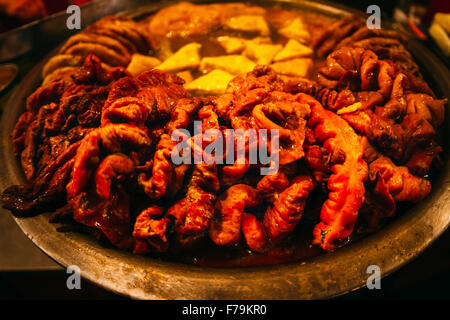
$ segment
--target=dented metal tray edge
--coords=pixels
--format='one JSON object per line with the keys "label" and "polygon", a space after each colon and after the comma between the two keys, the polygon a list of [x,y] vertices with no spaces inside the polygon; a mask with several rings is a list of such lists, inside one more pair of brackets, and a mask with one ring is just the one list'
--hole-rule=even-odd
{"label": "dented metal tray edge", "polygon": [[[333,252],[299,262],[271,266],[242,268],[213,268],[174,263],[121,251],[101,244],[90,236],[76,233],[63,233],[56,231],[55,226],[48,222],[48,214],[25,218],[15,217],[16,222],[27,236],[44,252],[62,266],[78,265],[83,277],[109,290],[136,299],[317,299],[334,297],[358,289],[366,284],[368,266],[374,264],[380,266],[383,278],[416,257],[445,231],[450,223],[450,165],[448,161],[448,142],[444,140],[444,154],[445,164],[439,176],[435,179],[432,192],[427,198],[377,232],[357,242]],[[16,90],[3,110],[0,132],[1,139],[0,158],[3,164],[0,170],[0,185],[3,189],[13,184],[23,183],[25,179],[17,159],[13,155],[10,135],[16,121],[24,109],[24,100],[40,83],[40,73],[44,64],[45,58],[24,79]],[[447,68],[420,43],[411,40],[411,49],[425,73],[430,76],[433,88],[445,96],[449,96],[450,80]],[[342,6],[333,7],[326,4],[307,1],[277,1],[283,3],[290,3],[326,14],[341,15],[346,13]],[[447,106],[445,124],[443,130],[444,136],[450,136],[448,110]],[[151,8],[156,9],[166,6],[168,2],[154,2]],[[1,214],[10,214],[1,208]]]}

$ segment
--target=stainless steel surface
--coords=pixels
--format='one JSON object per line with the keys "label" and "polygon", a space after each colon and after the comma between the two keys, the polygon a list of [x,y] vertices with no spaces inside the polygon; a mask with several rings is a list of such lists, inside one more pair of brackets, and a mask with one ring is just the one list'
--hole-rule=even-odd
{"label": "stainless steel surface", "polygon": [[0,271],[26,271],[49,270],[62,270],[61,266],[56,263],[35,246],[31,240],[25,235],[16,223],[11,215],[6,212],[0,212]]}
{"label": "stainless steel surface", "polygon": [[[48,214],[27,218],[15,218],[17,223],[37,246],[63,266],[78,265],[84,277],[108,289],[134,298],[155,299],[306,299],[331,297],[351,291],[365,285],[368,276],[366,272],[368,265],[377,264],[381,269],[382,275],[386,276],[415,257],[434,241],[450,225],[450,165],[448,161],[448,141],[444,140],[444,167],[433,183],[433,190],[427,198],[400,216],[378,232],[339,250],[301,262],[273,266],[245,268],[209,268],[172,263],[148,257],[139,256],[104,246],[89,236],[75,233],[60,233],[55,230],[55,226],[48,223]],[[2,188],[24,182],[22,171],[12,152],[10,134],[19,115],[23,112],[25,98],[39,85],[42,62],[29,73],[8,103],[1,121],[1,141],[0,160],[3,165],[0,169],[0,184]],[[411,42],[411,47],[425,74],[432,78],[430,83],[438,94],[449,96],[450,79],[447,68],[420,43]],[[312,2],[294,1],[305,8],[335,15],[345,14],[345,11]],[[445,137],[450,136],[448,111],[443,131]],[[157,1],[150,6],[156,10],[162,3]]]}
{"label": "stainless steel surface", "polygon": [[[66,21],[69,16],[65,11],[60,12],[9,31],[0,34],[0,61],[5,61],[13,59],[41,46],[57,43],[79,31],[77,30],[69,30],[66,25]],[[81,20],[82,28],[107,15],[134,8],[139,7],[148,3],[148,1],[142,0],[94,0],[80,7],[81,11]]]}

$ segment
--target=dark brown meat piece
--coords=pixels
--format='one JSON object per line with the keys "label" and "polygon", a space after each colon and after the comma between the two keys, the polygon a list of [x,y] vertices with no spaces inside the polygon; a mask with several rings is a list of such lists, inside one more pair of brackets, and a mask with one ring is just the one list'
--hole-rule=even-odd
{"label": "dark brown meat piece", "polygon": [[95,176],[95,182],[97,194],[104,199],[109,199],[111,190],[111,184],[113,180],[117,178],[122,174],[129,174],[135,170],[135,166],[132,160],[128,157],[122,154],[114,154],[106,157],[99,165],[96,171]]}
{"label": "dark brown meat piece", "polygon": [[0,14],[4,15],[10,19],[15,19],[21,23],[19,24],[24,24],[44,17],[48,14],[45,5],[45,3],[41,0],[17,0],[13,1],[7,0],[0,0]]}
{"label": "dark brown meat piece", "polygon": [[407,36],[399,32],[392,30],[374,28],[370,30],[359,18],[352,16],[348,16],[337,21],[326,29],[320,36],[316,38],[313,44],[319,57],[323,57],[327,55],[331,52],[345,47],[362,48],[370,50],[376,54],[382,59],[387,59],[393,61],[402,71],[421,78],[421,75],[418,66],[405,46],[407,45]]}
{"label": "dark brown meat piece", "polygon": [[[176,235],[176,241],[183,246],[189,246],[205,236],[213,216],[216,195],[220,187],[216,163],[209,163],[203,162],[195,164],[192,174],[188,183],[186,193],[183,198],[169,208],[164,216],[165,230],[173,230]],[[159,142],[155,154],[152,175],[147,181],[145,175],[141,175],[138,180],[150,198],[171,197],[180,191],[188,165],[184,164],[175,166],[171,160],[171,152],[175,146],[176,142],[171,140],[168,134],[163,134]],[[167,132],[185,127],[192,121],[191,114],[209,100],[194,99],[190,101],[184,98],[173,111],[171,120],[166,126]],[[218,129],[219,127],[217,115],[212,104],[205,104],[198,112],[199,117],[203,124],[202,127],[203,133],[209,129]],[[205,141],[200,145],[196,145],[194,136],[190,146],[193,152],[199,152],[201,156],[204,148],[212,141]],[[158,250],[169,248],[167,242],[164,247],[157,247]]]}
{"label": "dark brown meat piece", "polygon": [[138,182],[143,188],[146,194],[153,199],[159,199],[165,196],[172,197],[181,189],[184,178],[184,174],[188,167],[189,166],[183,164],[176,166],[173,164],[171,159],[172,151],[176,146],[176,142],[172,140],[167,134],[163,134],[160,138],[153,159],[153,163],[151,177],[147,177],[147,173],[141,173],[138,178]]}
{"label": "dark brown meat piece", "polygon": [[416,202],[420,201],[428,195],[431,190],[431,185],[429,181],[420,177],[414,176],[407,167],[395,165],[389,158],[384,156],[378,152],[366,141],[365,159],[369,164],[369,173],[368,186],[366,189],[366,195],[364,204],[361,210],[365,221],[369,228],[375,230],[383,219],[394,215],[396,208],[396,202],[408,201],[411,202]]}
{"label": "dark brown meat piece", "polygon": [[74,161],[73,159],[80,144],[80,141],[72,144],[57,158],[49,164],[33,182],[25,185],[15,185],[10,187],[3,191],[1,198],[3,207],[18,215],[35,215],[59,206],[65,203],[65,187],[69,180]]}
{"label": "dark brown meat piece", "polygon": [[265,200],[273,204],[278,198],[280,193],[288,187],[290,183],[288,179],[284,173],[280,170],[276,173],[271,175],[267,175],[262,178],[258,183],[256,189]]}
{"label": "dark brown meat piece", "polygon": [[[146,132],[139,128],[131,125],[121,124],[110,124],[96,129],[90,133],[83,139],[74,159],[74,165],[71,176],[71,180],[67,186],[67,192],[69,200],[81,193],[89,183],[91,177],[93,172],[98,165],[102,154],[107,154],[122,153],[126,150],[138,150],[145,154],[145,150],[151,146],[151,141]],[[127,170],[129,174],[131,170]]]}
{"label": "dark brown meat piece", "polygon": [[[393,31],[367,29],[361,19],[351,16],[339,20],[313,41],[318,57],[330,53],[318,71],[317,81],[282,78],[267,66],[257,66],[251,73],[233,78],[224,94],[216,97],[190,98],[180,77],[153,69],[133,78],[121,68],[111,68],[107,65],[126,65],[133,53],[156,49],[143,28],[153,28],[158,37],[178,37],[184,34],[205,34],[235,15],[250,14],[264,16],[272,26],[283,26],[299,17],[280,10],[267,13],[266,9],[239,4],[195,5],[182,3],[159,12],[142,25],[121,17],[110,17],[103,19],[67,41],[60,52],[84,56],[90,51],[98,53],[100,59],[89,54],[82,66],[55,73],[27,100],[26,111],[19,120],[13,132],[14,149],[29,181],[28,185],[8,188],[2,195],[3,206],[23,215],[60,208],[52,219],[58,221],[74,220],[99,236],[104,236],[116,247],[142,254],[153,252],[176,252],[178,244],[185,248],[208,236],[217,246],[246,246],[251,250],[264,254],[289,238],[301,220],[310,193],[318,183],[328,195],[321,208],[320,220],[313,230],[314,243],[329,252],[344,244],[353,231],[358,215],[374,230],[384,218],[393,216],[398,201],[420,202],[430,191],[430,182],[424,178],[442,150],[437,141],[437,129],[443,122],[445,100],[437,100],[426,83],[421,79],[403,36]],[[271,175],[261,177],[253,173],[268,166],[250,161],[254,150],[261,157],[261,148],[279,156],[279,171]],[[243,146],[235,136],[223,151],[211,148],[222,133],[228,142],[229,128],[246,131],[255,130],[256,139],[245,137]],[[202,131],[187,136],[187,149],[175,150],[184,134],[198,128],[196,120],[202,121]],[[278,148],[260,132],[276,128],[280,139]],[[193,165],[173,162],[173,150],[197,161]],[[236,159],[238,147],[244,148],[244,159]],[[217,163],[211,160],[224,160],[233,155],[235,162]],[[309,30],[316,30],[322,20],[318,19]],[[210,9],[211,16],[201,14],[205,8]],[[273,12],[280,12],[285,18],[275,17]]]}
{"label": "dark brown meat piece", "polygon": [[96,55],[103,62],[110,66],[122,66],[126,67],[129,63],[133,54],[137,52],[145,54],[150,50],[155,49],[155,42],[141,28],[136,22],[123,16],[108,16],[87,27],[83,32],[70,37],[66,43],[61,48],[59,52],[61,54],[77,56],[84,58],[90,54]]}
{"label": "dark brown meat piece", "polygon": [[[295,177],[291,185],[283,173],[279,172],[271,176],[266,176],[258,184],[257,189],[247,185],[241,184],[234,185],[227,189],[219,198],[216,204],[215,217],[209,231],[211,239],[218,245],[236,245],[240,239],[241,229],[248,246],[254,251],[259,252],[267,250],[269,247],[277,244],[292,233],[302,216],[307,199],[314,186],[310,177],[306,176]],[[262,203],[262,194],[268,202],[272,202],[265,213],[263,221],[258,220],[255,215],[246,211],[257,207]]]}
{"label": "dark brown meat piece", "polygon": [[178,4],[161,10],[153,16],[150,22],[149,27],[150,32],[161,37],[185,37],[191,35],[196,35],[205,33],[215,27],[219,26],[221,19],[221,12],[210,5],[197,5],[186,2],[182,2]]}
{"label": "dark brown meat piece", "polygon": [[343,47],[351,46],[354,42],[366,39],[374,38],[375,37],[379,38],[392,39],[398,40],[399,42],[403,44],[407,42],[406,36],[396,31],[381,28],[381,29],[374,28],[372,29],[367,28],[367,25],[360,28],[350,36],[345,38],[336,45],[335,50]]}
{"label": "dark brown meat piece", "polygon": [[328,180],[327,186],[330,192],[328,198],[322,206],[320,216],[321,222],[315,226],[313,233],[314,237],[313,244],[319,244],[324,250],[331,251],[338,247],[340,242],[346,239],[353,231],[359,211],[364,199],[364,183],[367,179],[368,171],[367,165],[363,158],[364,145],[362,140],[343,119],[332,112],[324,109],[319,102],[309,96],[302,94],[300,99],[311,106],[311,116],[307,123],[313,129],[316,138],[331,155],[335,153],[342,156],[335,157],[340,161],[331,164],[332,174]]}
{"label": "dark brown meat piece", "polygon": [[440,149],[436,141],[436,133],[435,128],[442,122],[445,100],[439,100],[435,99],[427,86],[422,85],[423,81],[408,73],[404,73],[389,60],[381,60],[372,51],[359,48],[342,47],[328,56],[325,64],[319,71],[318,82],[327,87],[319,91],[318,97],[326,107],[338,113],[360,133],[364,135],[387,155],[392,157],[401,164],[407,164],[410,170],[415,174],[424,175],[428,172],[431,164],[439,155]]}
{"label": "dark brown meat piece", "polygon": [[249,213],[244,213],[242,217],[242,232],[245,238],[245,240],[249,248],[256,252],[262,252],[266,250],[267,242],[267,236],[263,222],[258,220],[253,214]]}
{"label": "dark brown meat piece", "polygon": [[171,119],[166,124],[158,137],[159,141],[156,147],[155,153],[153,157],[153,165],[151,175],[144,173],[140,174],[138,178],[138,182],[143,188],[146,194],[153,199],[158,199],[165,196],[172,197],[181,189],[185,176],[185,174],[189,166],[186,164],[175,165],[171,159],[172,153],[177,145],[177,140],[172,140],[174,132],[179,129],[186,129],[194,119],[194,115],[206,101],[200,98],[189,99],[182,97],[171,111]]}
{"label": "dark brown meat piece", "polygon": [[92,35],[90,34],[105,36],[119,41],[122,45],[126,47],[131,54],[137,52],[146,53],[150,50],[156,49],[154,41],[145,30],[142,30],[138,24],[132,20],[124,16],[108,16],[87,27],[84,31],[85,34]]}
{"label": "dark brown meat piece", "polygon": [[216,204],[215,211],[215,217],[209,231],[210,238],[218,245],[234,245],[239,242],[242,222],[242,216],[246,209],[258,206],[262,200],[255,188],[242,184],[232,185],[226,192],[220,196]]}
{"label": "dark brown meat piece", "polygon": [[13,132],[14,151],[19,154],[27,179],[32,180],[41,168],[35,168],[38,160],[38,145],[49,143],[49,138],[64,132],[78,125],[85,127],[98,126],[100,118],[100,111],[106,98],[109,89],[108,84],[124,74],[120,69],[109,72],[102,68],[100,61],[95,56],[89,56],[85,61],[84,65],[67,74],[62,78],[54,80],[36,90],[27,100],[26,104],[27,112],[22,115]]}
{"label": "dark brown meat piece", "polygon": [[338,43],[342,41],[347,37],[351,35],[363,25],[363,21],[361,19],[354,16],[349,16],[339,20],[332,24],[322,32],[322,35],[316,38],[312,46],[316,49],[316,53],[319,57],[323,57],[327,55],[334,50]]}
{"label": "dark brown meat piece", "polygon": [[270,96],[273,102],[269,102],[255,106],[252,111],[252,115],[259,129],[277,130],[279,137],[279,161],[280,165],[284,165],[296,161],[304,156],[303,148],[303,144],[305,137],[305,128],[306,122],[305,118],[309,117],[310,111],[309,106],[295,101],[295,96],[285,93],[273,92]]}
{"label": "dark brown meat piece", "polygon": [[395,201],[409,201],[416,202],[420,201],[428,195],[431,190],[431,185],[429,181],[423,178],[416,177],[410,173],[407,167],[402,167],[396,166],[388,157],[381,157],[371,163],[369,167],[371,180],[375,180],[377,175],[378,177],[377,183],[382,183],[386,184],[390,194],[391,194]]}
{"label": "dark brown meat piece", "polygon": [[436,132],[430,123],[422,118],[417,114],[410,114],[404,117],[401,123],[399,124],[383,118],[369,110],[343,115],[343,118],[358,132],[364,135],[385,153],[401,163],[405,164],[417,154],[432,156],[428,161],[428,166],[424,169],[422,164],[415,161],[410,162],[410,169],[419,174],[428,172],[432,159],[438,156],[440,149],[435,142],[436,136]]}
{"label": "dark brown meat piece", "polygon": [[[220,187],[220,182],[218,176],[217,164],[213,161],[209,163],[204,158],[201,162],[194,165],[192,176],[188,184],[186,196],[168,210],[167,214],[175,217],[175,229],[179,241],[184,244],[191,242],[205,235],[209,227],[214,211],[214,203],[216,199],[216,195],[219,191]],[[218,116],[213,105],[208,104],[200,109],[198,113],[199,117],[202,122],[202,134],[211,129],[219,130]],[[203,141],[203,144],[199,146],[195,144],[195,135],[192,140],[191,148],[194,154],[198,149],[202,154],[204,149],[213,141]]]}
{"label": "dark brown meat piece", "polygon": [[390,60],[381,60],[373,51],[358,47],[353,48],[349,47],[343,47],[331,53],[328,57],[324,65],[318,70],[318,82],[325,87],[338,90],[349,89],[353,91],[377,91],[387,99],[390,97],[394,78],[401,73],[406,77],[404,84],[405,90],[409,90],[420,93],[433,94],[425,82],[412,74],[401,70]]}
{"label": "dark brown meat piece", "polygon": [[3,192],[3,205],[18,214],[23,215],[36,214],[64,204],[65,190],[74,163],[73,159],[80,144],[81,139],[100,123],[100,112],[107,95],[109,83],[125,74],[120,70],[113,70],[109,72],[102,68],[100,61],[95,56],[88,56],[83,65],[39,88],[27,99],[26,106],[27,111],[21,116],[13,132],[13,142],[14,150],[19,156],[29,183],[23,186],[13,186]]}

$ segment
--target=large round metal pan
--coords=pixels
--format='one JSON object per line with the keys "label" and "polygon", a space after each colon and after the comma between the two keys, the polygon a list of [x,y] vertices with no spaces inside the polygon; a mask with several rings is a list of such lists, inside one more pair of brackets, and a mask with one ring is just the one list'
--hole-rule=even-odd
{"label": "large round metal pan", "polygon": [[[380,266],[382,276],[386,276],[414,258],[435,240],[450,225],[450,166],[448,160],[448,141],[443,156],[445,165],[433,184],[433,190],[427,198],[377,232],[339,250],[300,262],[271,266],[244,268],[210,268],[174,263],[136,255],[103,246],[90,236],[76,233],[60,233],[48,221],[48,214],[27,218],[14,218],[24,233],[41,249],[62,266],[76,265],[80,268],[82,276],[110,290],[133,298],[146,299],[311,299],[332,297],[346,293],[366,285],[368,265]],[[13,155],[10,137],[14,124],[24,109],[25,98],[40,84],[40,72],[45,60],[28,74],[5,107],[1,122],[0,183],[2,190],[10,185],[24,183],[25,179],[17,160]],[[428,81],[438,95],[449,96],[450,79],[447,68],[422,45],[411,40],[410,46]],[[348,14],[347,9],[327,4],[294,0],[293,5],[309,10],[313,10],[336,16]],[[153,2],[146,10],[150,11],[159,9],[163,6],[162,2]],[[443,134],[450,138],[448,110]]]}

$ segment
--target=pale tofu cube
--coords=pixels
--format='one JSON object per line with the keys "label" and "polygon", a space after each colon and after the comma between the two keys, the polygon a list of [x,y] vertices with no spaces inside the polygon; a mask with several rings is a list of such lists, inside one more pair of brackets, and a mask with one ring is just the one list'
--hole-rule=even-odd
{"label": "pale tofu cube", "polygon": [[224,26],[229,29],[242,31],[249,32],[256,32],[260,34],[266,36],[270,34],[270,30],[266,21],[262,16],[256,15],[241,15],[239,16],[235,16],[230,18],[229,20],[225,22]]}
{"label": "pale tofu cube", "polygon": [[286,26],[280,29],[279,29],[278,33],[290,39],[294,39],[302,43],[309,43],[310,39],[310,35],[308,31],[306,29],[301,19],[300,18],[296,18],[290,23]]}
{"label": "pale tofu cube", "polygon": [[221,36],[217,38],[218,43],[222,46],[227,54],[233,54],[242,52],[245,49],[246,45],[246,40],[242,38],[226,36]]}
{"label": "pale tofu cube", "polygon": [[303,57],[308,57],[312,56],[313,52],[314,51],[310,48],[300,43],[296,40],[292,39],[290,39],[282,50],[276,54],[276,56],[272,59],[276,62],[286,60]]}
{"label": "pale tofu cube", "polygon": [[193,77],[190,71],[186,70],[187,71],[178,72],[176,75],[183,79],[185,81],[185,85],[186,84],[190,83],[193,79]]}
{"label": "pale tofu cube", "polygon": [[200,63],[200,56],[199,51],[201,47],[201,44],[193,42],[186,45],[181,48],[156,68],[157,69],[170,72],[175,72],[187,69],[194,69],[198,67]]}
{"label": "pale tofu cube", "polygon": [[252,71],[257,64],[246,57],[241,55],[225,55],[227,56],[208,57],[204,57],[201,61],[200,65],[200,69],[203,73],[211,70],[218,69],[226,71],[231,74],[236,75],[243,74]]}
{"label": "pale tofu cube", "polygon": [[274,56],[283,49],[282,45],[264,44],[256,44],[252,42],[248,42],[244,54],[251,59],[255,61],[260,65],[267,65],[271,63]]}
{"label": "pale tofu cube", "polygon": [[133,54],[130,62],[127,67],[127,71],[131,73],[134,77],[145,71],[148,70],[152,69],[161,64],[161,61],[155,57],[147,56],[136,53],[137,54]]}
{"label": "pale tofu cube", "polygon": [[284,75],[301,77],[305,78],[309,76],[313,66],[313,61],[309,58],[299,58],[275,63],[271,65],[271,68],[278,73]]}
{"label": "pale tofu cube", "polygon": [[215,69],[209,73],[194,80],[185,86],[188,91],[192,91],[198,94],[210,94],[208,95],[223,94],[227,87],[229,82],[235,77],[227,72],[219,69]]}

